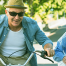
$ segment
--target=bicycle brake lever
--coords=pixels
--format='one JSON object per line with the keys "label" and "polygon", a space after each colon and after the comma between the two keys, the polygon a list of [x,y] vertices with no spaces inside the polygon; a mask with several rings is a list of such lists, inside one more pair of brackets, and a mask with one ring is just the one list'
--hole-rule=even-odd
{"label": "bicycle brake lever", "polygon": [[42,51],[40,56],[45,59],[47,59],[53,63],[55,62],[50,59],[44,56],[49,54],[47,54],[47,51],[46,51]]}

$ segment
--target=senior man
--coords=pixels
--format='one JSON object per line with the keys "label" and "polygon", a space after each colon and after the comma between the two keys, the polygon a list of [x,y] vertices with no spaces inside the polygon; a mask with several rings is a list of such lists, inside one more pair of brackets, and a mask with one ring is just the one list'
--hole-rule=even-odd
{"label": "senior man", "polygon": [[[10,64],[8,63],[15,64],[23,64],[29,56],[31,53],[32,52],[35,50],[33,46],[33,42],[35,38],[39,44],[43,46],[41,47],[43,47],[45,51],[47,51],[49,57],[52,57],[54,55],[53,44],[51,40],[45,35],[45,33],[40,30],[39,26],[38,26],[36,21],[28,17],[24,16],[25,10],[27,7],[25,7],[23,1],[21,0],[9,0],[7,5],[3,6],[6,8],[5,13],[4,15],[0,15],[0,57],[3,59],[6,64]],[[27,65],[28,66],[37,66],[37,59],[35,53],[34,55],[30,61]]]}

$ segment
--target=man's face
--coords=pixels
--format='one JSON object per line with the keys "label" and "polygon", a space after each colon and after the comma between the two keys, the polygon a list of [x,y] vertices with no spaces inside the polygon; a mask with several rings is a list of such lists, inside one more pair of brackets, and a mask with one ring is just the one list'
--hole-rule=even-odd
{"label": "man's face", "polygon": [[11,8],[10,7],[8,12],[8,10],[5,10],[6,15],[8,16],[8,20],[9,26],[17,27],[20,26],[22,19],[23,19],[24,9]]}

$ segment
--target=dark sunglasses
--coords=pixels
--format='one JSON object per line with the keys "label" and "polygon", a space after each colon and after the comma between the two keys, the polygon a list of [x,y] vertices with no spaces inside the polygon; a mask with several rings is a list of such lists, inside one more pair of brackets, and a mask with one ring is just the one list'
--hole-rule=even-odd
{"label": "dark sunglasses", "polygon": [[8,11],[11,16],[16,16],[18,14],[19,17],[22,17],[23,16],[25,12],[15,13],[17,12],[10,12]]}

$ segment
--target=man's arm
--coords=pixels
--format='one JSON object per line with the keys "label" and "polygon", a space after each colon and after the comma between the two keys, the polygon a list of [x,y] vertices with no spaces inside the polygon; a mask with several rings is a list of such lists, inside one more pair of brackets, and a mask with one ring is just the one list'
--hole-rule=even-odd
{"label": "man's arm", "polygon": [[44,46],[44,50],[47,51],[49,57],[50,57],[54,56],[55,52],[54,52],[52,44],[48,43]]}
{"label": "man's arm", "polygon": [[43,49],[46,51],[47,51],[49,57],[53,56],[54,55],[54,51],[52,47],[53,47],[53,43],[45,34],[39,27],[37,24],[38,23],[34,21],[34,24],[33,25],[35,29],[34,28],[34,32],[36,29],[35,38],[40,45],[42,45]]}

